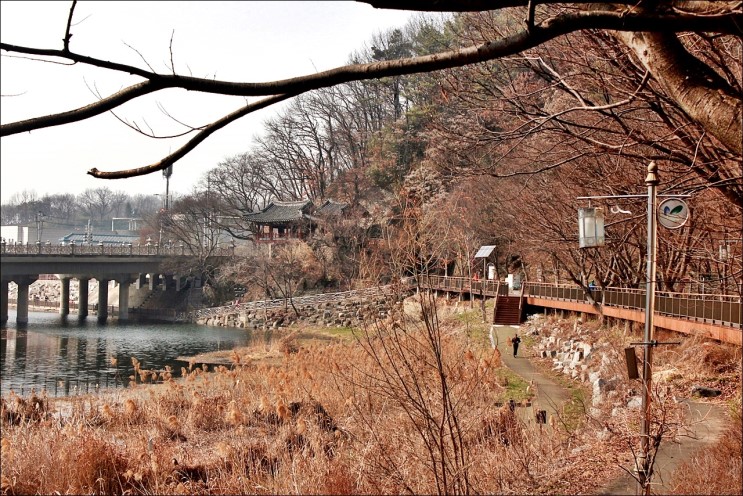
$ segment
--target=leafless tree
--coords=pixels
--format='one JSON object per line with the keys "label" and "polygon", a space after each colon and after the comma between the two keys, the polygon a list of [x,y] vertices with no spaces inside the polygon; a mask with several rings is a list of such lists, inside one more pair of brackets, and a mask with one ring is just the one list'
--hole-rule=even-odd
{"label": "leafless tree", "polygon": [[81,212],[88,216],[88,218],[96,220],[99,225],[104,223],[110,215],[122,206],[128,196],[122,192],[115,192],[107,187],[100,187],[98,188],[89,188],[82,192],[78,197],[78,202]]}
{"label": "leafless tree", "polygon": [[219,266],[225,262],[225,257],[216,257],[220,240],[220,228],[214,220],[214,212],[207,203],[205,195],[197,193],[192,195],[186,195],[176,200],[169,211],[160,211],[151,222],[154,238],[150,242],[166,245],[183,246],[183,254],[190,255],[186,260],[174,259],[169,262],[168,268],[175,273],[185,274],[189,273],[200,274],[205,278],[205,283],[213,287],[218,287],[216,276]]}
{"label": "leafless tree", "polygon": [[[525,21],[514,33],[471,46],[429,55],[346,66],[310,75],[266,83],[232,82],[161,73],[73,52],[71,44],[75,2],[71,8],[62,48],[31,48],[2,42],[0,48],[8,54],[37,57],[44,60],[63,60],[141,77],[143,80],[81,108],[1,125],[0,135],[5,136],[83,120],[108,111],[134,99],[168,88],[180,88],[193,91],[240,96],[271,96],[243,106],[195,132],[195,136],[185,145],[156,163],[128,170],[107,172],[92,168],[89,173],[96,177],[107,178],[131,177],[165,169],[180,159],[213,133],[247,114],[307,91],[357,80],[384,78],[463,66],[510,56],[573,32],[593,29],[614,32],[634,53],[668,98],[676,101],[687,117],[717,139],[731,152],[740,155],[742,150],[741,100],[739,94],[707,64],[692,55],[679,40],[677,33],[690,32],[737,36],[741,33],[741,5],[737,2],[691,2],[683,0],[656,2],[649,6],[632,1],[609,4],[597,4],[581,1],[567,3],[559,10],[549,10],[549,17],[544,18],[543,4],[551,8],[555,1],[547,0],[538,7],[527,0],[511,0],[497,4],[497,10],[513,7],[524,8]],[[370,0],[375,7],[435,11],[484,11],[494,8],[492,2],[477,0],[465,2],[443,1],[435,2]]]}

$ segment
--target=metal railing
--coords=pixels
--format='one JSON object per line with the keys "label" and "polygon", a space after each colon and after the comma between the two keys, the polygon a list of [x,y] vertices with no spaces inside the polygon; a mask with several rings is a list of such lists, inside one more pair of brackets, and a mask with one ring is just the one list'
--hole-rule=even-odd
{"label": "metal railing", "polygon": [[[700,294],[692,293],[680,293],[664,291],[655,291],[655,309],[657,314],[680,318],[700,320],[726,326],[741,327],[741,297],[734,295]],[[604,305],[631,309],[644,310],[646,305],[645,289],[607,287],[609,288],[597,288],[589,291],[592,299],[596,302]],[[559,285],[529,282],[525,284],[525,295],[543,298],[590,303],[587,292],[578,286],[570,285]]]}
{"label": "metal railing", "polygon": [[[90,244],[80,244],[70,243],[62,245],[45,244],[40,242],[28,244],[0,242],[0,255],[37,255],[88,256],[94,255],[111,256],[190,256],[195,255],[191,248],[182,244],[176,245],[165,244],[161,246],[156,243],[136,244],[129,243],[120,245]],[[217,247],[211,250],[210,256],[234,256],[235,246],[227,247]]]}
{"label": "metal railing", "polygon": [[476,280],[464,277],[430,275],[420,277],[419,284],[423,288],[464,293],[472,292],[475,295],[483,295],[493,297],[497,295],[502,296],[509,296],[509,290],[508,285],[500,284],[498,280]]}

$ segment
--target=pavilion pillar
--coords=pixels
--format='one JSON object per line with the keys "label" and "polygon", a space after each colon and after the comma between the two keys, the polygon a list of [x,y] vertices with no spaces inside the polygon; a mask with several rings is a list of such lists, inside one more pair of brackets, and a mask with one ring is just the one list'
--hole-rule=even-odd
{"label": "pavilion pillar", "polygon": [[89,293],[89,278],[79,278],[78,315],[81,319],[87,317],[88,313],[88,309],[89,303],[88,299]]}
{"label": "pavilion pillar", "polygon": [[60,277],[61,285],[61,289],[60,302],[59,315],[65,316],[69,314],[70,283],[70,277]]}
{"label": "pavilion pillar", "polygon": [[108,316],[108,289],[109,279],[98,279],[99,282],[98,287],[98,301],[97,320],[104,323]]}

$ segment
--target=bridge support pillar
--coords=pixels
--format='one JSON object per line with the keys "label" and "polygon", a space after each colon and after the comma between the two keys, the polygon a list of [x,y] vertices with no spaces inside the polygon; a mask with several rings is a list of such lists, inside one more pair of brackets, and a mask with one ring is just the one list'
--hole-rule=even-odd
{"label": "bridge support pillar", "polygon": [[70,277],[60,277],[61,284],[61,288],[60,303],[59,314],[66,317],[69,313],[70,284]]}
{"label": "bridge support pillar", "polygon": [[167,274],[162,276],[162,289],[163,291],[167,291],[168,287],[173,285],[173,275],[172,275]]}
{"label": "bridge support pillar", "polygon": [[81,318],[85,318],[88,314],[88,309],[89,303],[88,299],[89,291],[89,278],[79,278],[78,310],[78,316]]}
{"label": "bridge support pillar", "polygon": [[119,310],[118,321],[125,321],[129,319],[129,289],[131,282],[129,278],[117,280],[119,287],[119,297],[118,301],[119,305]]}
{"label": "bridge support pillar", "polygon": [[184,284],[184,279],[181,275],[176,275],[175,278],[175,291],[179,291],[183,288]]}
{"label": "bridge support pillar", "polygon": [[19,276],[15,281],[18,285],[17,308],[17,315],[16,322],[19,324],[28,324],[28,310],[29,286],[38,279],[38,275],[25,275],[23,276]]}
{"label": "bridge support pillar", "polygon": [[140,289],[145,286],[146,282],[147,284],[146,274],[138,274],[136,279],[135,281],[135,285],[136,289]]}
{"label": "bridge support pillar", "polygon": [[99,283],[98,292],[98,301],[97,320],[100,322],[105,322],[108,316],[108,288],[109,280],[102,278],[103,279],[98,279]]}
{"label": "bridge support pillar", "polygon": [[152,273],[148,275],[150,276],[149,280],[149,287],[150,291],[152,291],[158,287],[159,283],[160,275],[157,273]]}
{"label": "bridge support pillar", "polygon": [[8,300],[9,280],[4,279],[0,281],[0,324],[5,324],[8,320]]}

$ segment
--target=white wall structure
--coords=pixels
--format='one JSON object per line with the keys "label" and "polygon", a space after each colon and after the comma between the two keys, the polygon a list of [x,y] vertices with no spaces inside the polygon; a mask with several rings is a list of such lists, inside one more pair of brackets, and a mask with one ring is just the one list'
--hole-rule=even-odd
{"label": "white wall structure", "polygon": [[0,237],[4,238],[7,243],[14,243],[18,242],[26,244],[29,240],[29,228],[22,226],[0,226]]}

